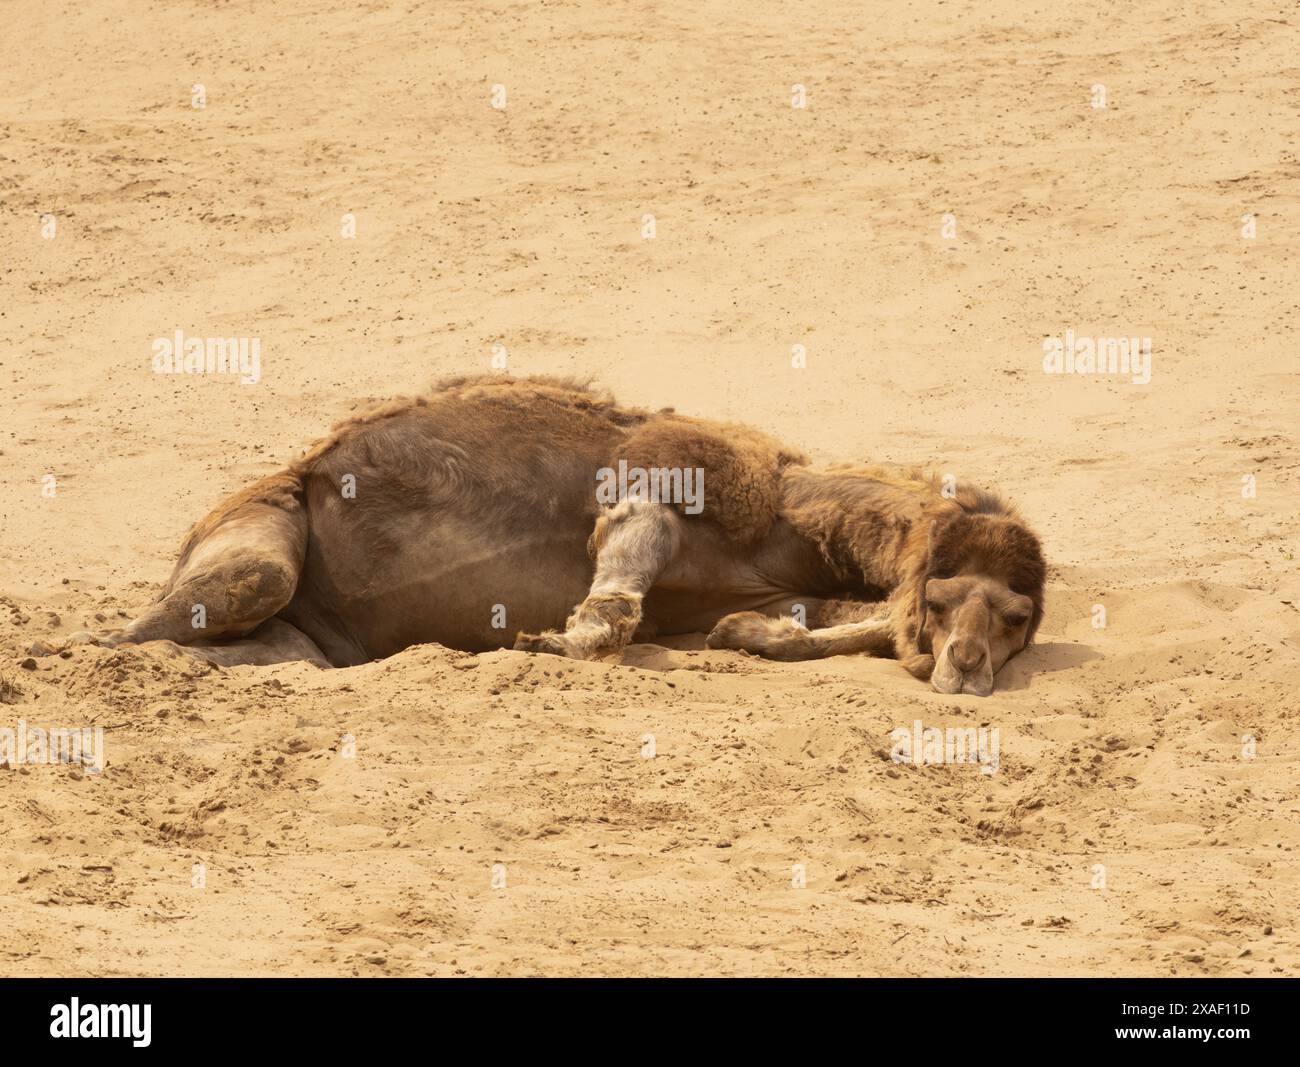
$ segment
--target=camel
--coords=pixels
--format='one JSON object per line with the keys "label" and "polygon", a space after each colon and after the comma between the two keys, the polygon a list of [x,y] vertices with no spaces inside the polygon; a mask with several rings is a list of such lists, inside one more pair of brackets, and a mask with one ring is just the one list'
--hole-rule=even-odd
{"label": "camel", "polygon": [[[112,647],[164,640],[222,666],[305,660],[325,668],[358,665],[428,641],[473,653],[505,647],[584,660],[616,655],[632,640],[704,632],[708,648],[738,650],[783,661],[858,653],[891,658],[941,693],[988,695],[1004,662],[1031,642],[1042,617],[1045,565],[1039,541],[1012,507],[990,492],[962,485],[950,493],[918,473],[850,466],[812,467],[804,455],[748,427],[625,407],[582,383],[559,379],[482,376],[446,380],[424,396],[393,401],[343,421],[293,463],[228,498],[190,530],[159,599],[121,631],[74,638]],[[693,501],[677,499],[695,474]],[[602,495],[617,468],[621,488]]]}

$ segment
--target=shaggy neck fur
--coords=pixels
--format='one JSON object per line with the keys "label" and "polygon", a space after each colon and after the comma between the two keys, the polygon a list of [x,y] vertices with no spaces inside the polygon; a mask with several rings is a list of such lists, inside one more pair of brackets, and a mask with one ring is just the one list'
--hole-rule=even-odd
{"label": "shaggy neck fur", "polygon": [[1000,576],[1016,592],[1032,597],[1035,607],[1029,630],[1030,640],[1042,616],[1045,565],[1038,540],[1023,523],[1015,509],[992,492],[960,485],[945,497],[940,480],[914,471],[901,474],[877,468],[833,468],[818,470],[787,468],[781,482],[781,516],[817,547],[828,564],[846,581],[862,584],[864,596],[886,595],[897,657],[916,675],[926,678],[934,666],[925,630],[925,585],[929,579],[976,571]]}

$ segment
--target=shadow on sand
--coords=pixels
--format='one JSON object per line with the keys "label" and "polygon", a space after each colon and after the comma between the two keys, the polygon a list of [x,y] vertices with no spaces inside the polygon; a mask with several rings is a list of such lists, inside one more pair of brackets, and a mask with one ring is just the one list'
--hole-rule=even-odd
{"label": "shadow on sand", "polygon": [[1048,642],[1035,645],[1008,661],[995,677],[995,690],[1013,691],[1028,688],[1034,675],[1054,673],[1075,668],[1102,657],[1095,649],[1081,644],[1065,642]]}

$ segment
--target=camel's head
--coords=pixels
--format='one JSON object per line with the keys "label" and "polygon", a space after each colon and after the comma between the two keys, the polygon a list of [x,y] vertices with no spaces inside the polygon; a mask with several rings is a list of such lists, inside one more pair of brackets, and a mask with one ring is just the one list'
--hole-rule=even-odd
{"label": "camel's head", "polygon": [[994,689],[994,676],[1007,660],[1029,644],[1041,620],[1046,569],[1038,539],[1020,522],[1004,516],[964,514],[931,527],[927,566],[917,585],[918,649],[934,658],[929,680],[936,692],[988,696]]}

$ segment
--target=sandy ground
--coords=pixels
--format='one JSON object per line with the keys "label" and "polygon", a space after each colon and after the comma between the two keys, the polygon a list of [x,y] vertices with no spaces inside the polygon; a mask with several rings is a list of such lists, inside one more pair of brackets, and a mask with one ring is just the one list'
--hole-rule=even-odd
{"label": "sandy ground", "polygon": [[[0,768],[0,975],[468,974],[1295,975],[1300,967],[1300,703],[1297,233],[1300,228],[1300,17],[1284,3],[1023,4],[958,2],[775,5],[608,3],[26,3],[0,47],[0,727],[103,725],[108,766],[26,765]],[[1006,668],[991,699],[939,697],[892,663],[849,658],[789,666],[700,648],[635,645],[619,665],[423,646],[357,669],[210,668],[155,649],[90,649],[28,661],[29,646],[130,616],[160,587],[188,524],[366,400],[419,391],[440,374],[487,371],[494,344],[505,345],[512,373],[590,373],[627,403],[748,421],[826,460],[917,463],[1006,490],[1041,531],[1053,569],[1041,642]],[[261,338],[259,383],[153,374],[151,344],[176,331]],[[1152,381],[1043,373],[1042,341],[1065,333],[1152,337]],[[894,765],[889,731],[918,721],[1000,729],[1001,767]]]}

